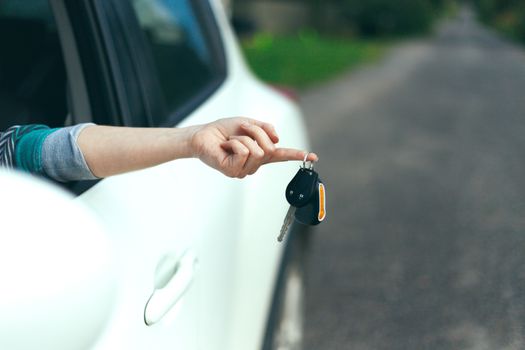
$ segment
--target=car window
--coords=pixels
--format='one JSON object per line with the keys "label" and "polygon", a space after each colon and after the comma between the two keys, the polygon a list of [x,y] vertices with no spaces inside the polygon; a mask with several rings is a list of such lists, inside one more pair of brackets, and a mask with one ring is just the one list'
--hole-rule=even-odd
{"label": "car window", "polygon": [[58,35],[50,4],[47,0],[14,0],[0,2],[0,45],[1,49],[0,62],[0,130],[4,130],[10,126],[20,124],[42,123],[55,127],[64,125],[68,114],[67,110],[66,73]]}
{"label": "car window", "polygon": [[[133,7],[149,47],[167,109],[172,114],[182,108],[199,95],[222,80],[224,74],[223,62],[221,61],[222,53],[218,51],[213,41],[214,35],[208,30],[200,8],[196,1],[184,0],[132,0]],[[164,123],[165,119],[161,116],[153,122],[158,125]]]}

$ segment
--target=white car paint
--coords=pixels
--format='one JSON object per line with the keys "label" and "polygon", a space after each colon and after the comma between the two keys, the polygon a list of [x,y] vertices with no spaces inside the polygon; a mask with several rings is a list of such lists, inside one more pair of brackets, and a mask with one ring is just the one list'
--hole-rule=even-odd
{"label": "white car paint", "polygon": [[[287,208],[283,193],[287,183],[295,173],[300,163],[291,162],[264,166],[254,175],[242,180],[228,178],[193,158],[170,162],[153,168],[104,179],[74,200],[74,205],[83,205],[95,213],[106,228],[112,247],[112,258],[115,278],[108,284],[115,293],[112,305],[100,303],[100,312],[105,315],[105,329],[96,335],[96,344],[87,348],[96,350],[133,349],[194,349],[245,350],[261,348],[283,247],[276,239]],[[281,138],[280,146],[308,149],[306,133],[300,112],[295,105],[257,80],[248,70],[219,0],[212,0],[211,4],[220,29],[227,57],[228,77],[217,91],[178,126],[204,123],[223,117],[243,115],[273,123]],[[63,348],[82,349],[67,342]],[[153,301],[145,311],[148,300]]]}
{"label": "white car paint", "polygon": [[22,350],[31,349],[48,349],[63,350],[92,348],[94,342],[104,330],[114,305],[116,288],[109,235],[91,212],[81,204],[73,202],[71,196],[55,186],[27,175],[0,170],[0,192],[2,196],[0,207],[3,219],[0,234],[0,274],[1,278],[0,319],[0,349]]}

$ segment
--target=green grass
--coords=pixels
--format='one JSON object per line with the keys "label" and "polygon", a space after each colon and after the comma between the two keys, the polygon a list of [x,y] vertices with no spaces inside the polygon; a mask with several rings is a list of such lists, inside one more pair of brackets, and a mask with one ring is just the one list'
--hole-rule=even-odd
{"label": "green grass", "polygon": [[383,53],[386,46],[386,42],[359,39],[335,38],[323,37],[311,32],[309,33],[302,33],[296,36],[275,36],[268,34],[258,34],[249,40],[243,42],[243,49],[248,62],[255,73],[263,80],[271,83],[302,88],[332,78],[341,72],[352,68],[360,64],[378,59]]}

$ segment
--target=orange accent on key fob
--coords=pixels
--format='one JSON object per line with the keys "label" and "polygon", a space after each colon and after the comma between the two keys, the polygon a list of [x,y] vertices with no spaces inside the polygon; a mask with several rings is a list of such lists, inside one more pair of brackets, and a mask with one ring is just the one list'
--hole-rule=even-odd
{"label": "orange accent on key fob", "polygon": [[324,184],[320,183],[318,184],[319,188],[318,192],[319,194],[319,204],[318,221],[323,221],[326,215],[325,204],[326,206],[325,199],[325,189]]}

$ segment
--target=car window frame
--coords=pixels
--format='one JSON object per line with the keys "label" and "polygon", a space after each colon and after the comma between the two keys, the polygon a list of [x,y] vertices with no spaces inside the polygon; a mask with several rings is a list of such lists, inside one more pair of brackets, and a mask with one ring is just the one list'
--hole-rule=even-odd
{"label": "car window frame", "polygon": [[[68,87],[71,92],[71,109],[76,111],[78,100],[74,100],[75,89],[85,90],[81,96],[86,101],[81,101],[84,106],[82,119],[73,118],[73,123],[84,122],[93,122],[100,125],[127,126],[137,126],[146,124],[141,120],[133,122],[130,118],[127,93],[119,79],[121,72],[116,62],[120,64],[125,64],[125,62],[118,62],[119,57],[115,53],[116,49],[111,43],[114,38],[110,33],[108,23],[115,14],[112,9],[104,6],[104,1],[92,0],[50,0],[59,31],[69,32],[67,36],[60,35],[61,44],[64,50],[65,61],[66,65],[75,65],[79,68],[83,78],[78,80],[73,76],[67,76],[70,83]],[[65,183],[60,185],[74,194],[79,195],[90,189],[102,179],[96,180],[76,181]],[[129,79],[135,79],[131,75]],[[66,68],[69,75],[69,68]]]}
{"label": "car window frame", "polygon": [[[104,46],[104,41],[95,5],[91,0],[57,0],[57,2],[62,2],[70,22],[81,68],[85,78],[84,82],[91,114],[91,119],[95,124],[122,125],[120,104],[115,89],[110,72],[110,64]],[[72,82],[71,84],[78,84],[78,82]]]}
{"label": "car window frame", "polygon": [[[135,55],[132,59],[136,61],[136,66],[142,66],[143,69],[138,70],[139,80],[148,82],[156,86],[148,91],[150,92],[145,98],[148,105],[158,113],[162,113],[164,117],[161,123],[155,123],[152,115],[149,119],[149,126],[158,127],[172,127],[180,122],[184,119],[211,97],[225,82],[228,75],[228,70],[225,49],[219,26],[216,20],[210,3],[206,0],[189,0],[191,4],[202,30],[203,35],[215,66],[214,73],[216,73],[216,77],[206,84],[200,90],[184,103],[171,111],[165,106],[163,94],[160,83],[157,76],[155,63],[150,55]],[[127,13],[133,17],[133,23],[127,21],[128,37],[135,41],[131,46],[136,47],[140,47],[142,53],[149,52],[148,43],[130,1],[119,1],[121,8],[120,13]],[[127,10],[123,9],[127,6]]]}
{"label": "car window frame", "polygon": [[66,83],[67,103],[70,115],[68,122],[65,126],[81,123],[92,122],[92,114],[86,87],[85,79],[70,20],[62,0],[48,0],[55,20],[65,66],[66,74]]}

